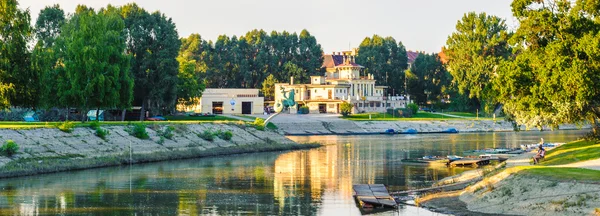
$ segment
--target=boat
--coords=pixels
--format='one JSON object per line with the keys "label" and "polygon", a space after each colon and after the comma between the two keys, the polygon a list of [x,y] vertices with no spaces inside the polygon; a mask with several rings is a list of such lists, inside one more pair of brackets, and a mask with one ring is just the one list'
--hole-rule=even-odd
{"label": "boat", "polygon": [[382,133],[384,134],[396,134],[396,131],[393,129],[388,129],[384,132]]}
{"label": "boat", "polygon": [[415,129],[409,128],[411,129],[404,130],[406,131],[401,132],[401,134],[416,134],[419,132]]}
{"label": "boat", "polygon": [[381,184],[358,184],[353,186],[353,196],[358,205],[363,209],[380,208],[386,208],[393,209],[397,207],[397,204],[395,200],[389,193],[385,185]]}
{"label": "boat", "polygon": [[425,156],[421,158],[409,159],[402,159],[401,162],[406,163],[426,164],[426,165],[433,164],[446,164],[449,162],[450,162],[447,158],[435,156]]}
{"label": "boat", "polygon": [[458,130],[454,128],[451,128],[447,129],[441,132],[444,133],[458,133]]}

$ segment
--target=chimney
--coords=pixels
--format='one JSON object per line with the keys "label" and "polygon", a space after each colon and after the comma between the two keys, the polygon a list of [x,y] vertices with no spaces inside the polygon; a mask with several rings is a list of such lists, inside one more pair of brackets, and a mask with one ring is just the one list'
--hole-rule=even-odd
{"label": "chimney", "polygon": [[292,75],[290,78],[290,85],[294,85],[294,78]]}

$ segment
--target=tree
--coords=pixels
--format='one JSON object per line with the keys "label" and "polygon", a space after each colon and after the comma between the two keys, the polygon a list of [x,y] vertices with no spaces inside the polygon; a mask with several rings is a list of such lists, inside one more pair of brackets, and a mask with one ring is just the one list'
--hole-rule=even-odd
{"label": "tree", "polygon": [[340,104],[340,112],[343,116],[347,116],[352,113],[353,105],[345,101]]}
{"label": "tree", "polygon": [[64,11],[57,5],[54,6],[45,8],[41,10],[35,25],[35,30],[37,42],[33,50],[32,56],[33,62],[32,70],[36,70],[40,77],[39,105],[47,108],[61,105],[56,98],[58,94],[58,80],[63,79],[58,77],[65,74],[64,73],[60,74],[56,67],[59,56],[54,49],[55,42],[60,34],[60,30],[65,22],[65,16]]}
{"label": "tree", "polygon": [[37,73],[31,69],[31,55],[28,49],[28,44],[32,36],[32,29],[30,25],[30,15],[28,10],[22,10],[18,9],[18,2],[15,0],[0,0],[0,108],[4,109],[10,106],[36,107],[39,82]]}
{"label": "tree", "polygon": [[405,48],[401,42],[396,43],[395,39],[391,37],[383,38],[374,34],[372,38],[366,37],[359,47],[358,54],[356,60],[357,63],[365,67],[364,72],[367,74],[373,74],[379,85],[389,86],[388,94],[392,94],[394,92],[400,92],[404,91],[404,72],[407,68],[407,56]]}
{"label": "tree", "polygon": [[140,120],[144,120],[146,109],[150,109],[153,114],[171,112],[175,107],[178,95],[177,86],[179,83],[179,64],[177,60],[181,43],[179,39],[176,27],[172,20],[159,12],[149,13],[135,4],[129,4],[120,8],[121,15],[124,19],[125,23],[125,29],[127,40],[126,52],[133,56],[131,64],[131,70],[135,78],[134,99],[134,103],[142,107],[140,116]]}
{"label": "tree", "polygon": [[182,45],[177,59],[179,63],[179,69],[178,78],[179,82],[177,87],[178,93],[178,103],[188,106],[199,103],[198,100],[206,86],[204,81],[206,72],[206,65],[202,60],[205,54],[202,50],[206,49],[199,34],[193,34],[186,38],[181,39]]}
{"label": "tree", "polygon": [[293,77],[296,83],[304,83],[309,81],[310,77],[307,77],[303,70],[295,64],[291,62],[287,62],[283,67],[283,70],[284,74],[287,74],[287,77]]}
{"label": "tree", "polygon": [[[90,108],[100,109],[127,108],[131,106],[133,85],[133,80],[130,74],[129,56],[124,53],[125,48],[124,23],[118,14],[103,9],[97,13],[92,9],[80,5],[71,19],[63,26],[61,34],[56,41],[61,53],[61,63],[68,79],[60,81],[69,81],[70,87],[61,90],[60,95],[72,100],[71,103],[84,110]],[[64,84],[61,86],[69,86]]]}
{"label": "tree", "polygon": [[420,54],[416,59],[410,70],[407,71],[408,84],[408,90],[411,97],[420,105],[424,105],[428,102],[426,101],[439,100],[443,97],[443,89],[449,85],[450,77],[439,57],[437,54]]}
{"label": "tree", "polygon": [[274,78],[273,74],[270,74],[265,80],[262,84],[262,91],[264,95],[264,97],[269,99],[270,100],[274,100],[275,94],[275,84],[279,82],[278,80]]}
{"label": "tree", "polygon": [[508,44],[508,39],[510,35],[504,20],[496,16],[492,16],[485,13],[476,14],[475,12],[471,12],[464,15],[462,19],[457,22],[456,27],[456,31],[449,36],[443,51],[448,57],[448,69],[455,80],[460,93],[469,95],[469,97],[478,99],[486,112],[491,113],[497,103],[491,80],[496,77],[494,75],[496,69],[501,63],[509,57],[511,50]]}
{"label": "tree", "polygon": [[599,1],[545,1],[515,0],[512,4],[512,12],[521,24],[510,41],[515,47],[517,55],[512,61],[502,64],[498,70],[498,78],[494,80],[499,96],[500,102],[504,103],[504,111],[511,115],[518,124],[523,124],[529,127],[541,127],[547,125],[555,127],[563,123],[573,123],[582,121],[587,119],[594,123],[594,131],[596,135],[600,134],[596,121],[600,116],[600,45],[600,13],[598,9]]}

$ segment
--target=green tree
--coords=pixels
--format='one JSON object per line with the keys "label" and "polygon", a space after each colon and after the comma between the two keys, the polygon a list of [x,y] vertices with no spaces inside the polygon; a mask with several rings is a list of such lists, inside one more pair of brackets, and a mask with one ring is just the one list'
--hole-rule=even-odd
{"label": "green tree", "polygon": [[421,105],[425,105],[427,101],[439,101],[444,96],[443,91],[450,84],[450,77],[439,57],[437,54],[420,54],[416,59],[410,70],[407,71],[408,84],[408,90],[411,97],[417,103]]}
{"label": "green tree", "polygon": [[133,84],[133,80],[130,74],[129,56],[124,53],[125,48],[124,23],[118,14],[103,9],[97,13],[93,10],[80,5],[69,21],[65,23],[56,42],[58,46],[62,48],[61,60],[70,85],[62,95],[67,95],[76,102],[77,107],[84,109],[92,108],[99,109],[126,108],[131,106]]}
{"label": "green tree", "polygon": [[487,113],[491,113],[497,103],[491,80],[495,78],[494,74],[496,69],[501,63],[509,57],[511,50],[507,42],[510,35],[504,20],[496,16],[487,15],[486,13],[479,13],[471,12],[464,15],[462,19],[457,22],[456,27],[456,31],[449,36],[444,51],[448,57],[448,68],[454,79],[461,94],[467,94],[471,98],[476,98]]}
{"label": "green tree", "polygon": [[269,99],[270,100],[274,100],[275,94],[275,84],[279,82],[278,80],[274,78],[273,74],[270,74],[265,80],[262,84],[262,91],[264,95],[264,97]]}
{"label": "green tree", "polygon": [[35,70],[31,70],[31,55],[27,46],[31,39],[32,35],[32,28],[30,24],[30,15],[28,10],[22,10],[18,8],[18,2],[15,0],[0,0],[0,108],[4,109],[10,106],[35,107],[37,100],[39,81],[39,77]]}
{"label": "green tree", "polygon": [[389,86],[387,94],[403,92],[405,88],[404,87],[405,70],[407,69],[407,55],[404,45],[400,42],[396,43],[395,39],[391,37],[383,38],[374,34],[372,38],[366,37],[359,47],[358,54],[356,60],[357,63],[365,67],[364,72],[367,74],[373,74],[379,85]]}
{"label": "green tree", "polygon": [[131,70],[135,78],[134,99],[134,104],[142,106],[140,120],[144,120],[145,110],[150,109],[153,114],[171,112],[175,107],[178,95],[177,86],[179,83],[179,64],[177,60],[181,43],[174,22],[158,11],[150,13],[135,4],[129,4],[120,8],[121,15],[125,21],[125,30],[127,39],[127,53],[133,56],[131,64]]}
{"label": "green tree", "polygon": [[[504,103],[504,111],[511,115],[517,123],[540,128],[545,125],[556,127],[560,124],[578,122],[587,119],[595,123],[600,116],[600,45],[600,13],[598,9],[600,2],[595,0],[589,1],[580,0],[576,1],[545,1],[515,0],[512,4],[512,12],[521,24],[510,41],[515,47],[517,55],[514,60],[501,65],[498,71],[498,78],[494,80],[499,94],[500,102]],[[600,134],[597,123],[594,128],[596,135]]]}
{"label": "green tree", "polygon": [[340,104],[340,112],[343,116],[347,116],[352,113],[353,105],[345,101]]}
{"label": "green tree", "polygon": [[284,74],[287,74],[287,77],[293,77],[295,81],[293,82],[298,83],[306,83],[310,78],[311,77],[306,77],[306,73],[299,67],[295,64],[291,62],[286,62],[288,63],[284,64],[283,69]]}
{"label": "green tree", "polygon": [[66,77],[58,77],[65,74],[60,72],[56,66],[59,56],[55,51],[55,42],[59,35],[62,27],[65,22],[65,16],[64,11],[57,5],[45,8],[41,10],[35,25],[35,33],[37,41],[32,53],[33,67],[32,69],[37,71],[40,76],[40,96],[40,105],[46,108],[63,105],[55,98],[58,94],[58,81]]}
{"label": "green tree", "polygon": [[206,87],[204,82],[206,70],[206,64],[202,62],[203,56],[204,55],[203,51],[205,48],[202,42],[203,42],[199,34],[193,34],[186,38],[181,39],[182,45],[177,59],[179,63],[179,69],[178,78],[179,82],[177,87],[178,91],[178,103],[188,106],[199,103],[198,99],[202,96],[202,93]]}

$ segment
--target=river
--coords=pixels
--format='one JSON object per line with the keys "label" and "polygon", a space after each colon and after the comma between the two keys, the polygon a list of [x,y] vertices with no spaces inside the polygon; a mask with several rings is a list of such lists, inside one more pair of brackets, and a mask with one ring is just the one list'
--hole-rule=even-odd
{"label": "river", "polygon": [[[400,159],[421,157],[425,155],[439,155],[460,154],[467,150],[489,148],[516,147],[525,143],[537,143],[542,136],[546,142],[565,142],[576,140],[588,131],[556,131],[552,132],[522,132],[407,135],[341,136],[298,136],[289,138],[299,142],[320,142],[327,145],[317,149],[286,152],[260,153],[164,162],[58,173],[0,180],[0,215],[134,215],[233,215],[245,214],[260,215],[361,215],[352,197],[352,184],[387,184],[391,191],[427,187],[435,181],[471,168],[448,168],[444,166],[431,167],[402,164]],[[401,206],[398,210],[380,213],[384,215],[439,215],[425,209],[409,206]]]}

